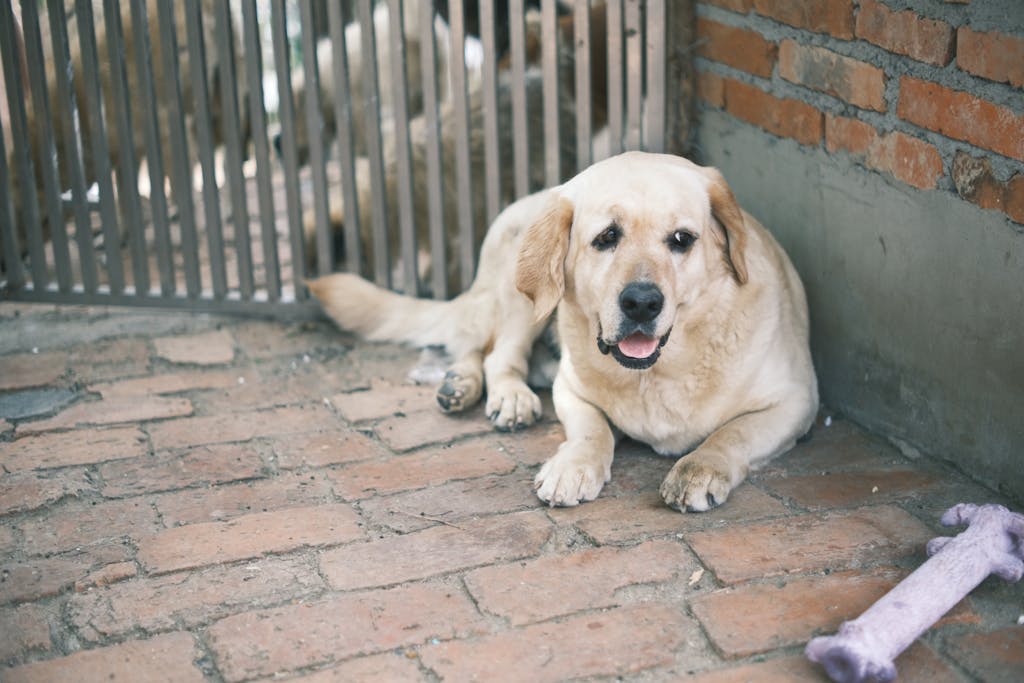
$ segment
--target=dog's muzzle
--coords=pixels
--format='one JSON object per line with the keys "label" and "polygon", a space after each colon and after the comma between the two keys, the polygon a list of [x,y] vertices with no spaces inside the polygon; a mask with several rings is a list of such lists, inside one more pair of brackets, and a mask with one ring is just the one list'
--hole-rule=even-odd
{"label": "dog's muzzle", "polygon": [[641,370],[651,367],[658,359],[661,349],[667,342],[671,329],[660,337],[655,335],[656,320],[664,306],[664,296],[656,284],[646,281],[634,281],[625,286],[619,296],[619,305],[622,315],[622,320],[615,340],[605,340],[603,332],[599,332],[597,342],[599,351],[603,354],[609,354],[621,365],[627,368]]}

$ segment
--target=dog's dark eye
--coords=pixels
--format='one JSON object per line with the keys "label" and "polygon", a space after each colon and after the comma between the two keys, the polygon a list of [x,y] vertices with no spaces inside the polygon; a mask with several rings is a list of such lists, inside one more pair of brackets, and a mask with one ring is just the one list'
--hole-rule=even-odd
{"label": "dog's dark eye", "polygon": [[674,232],[670,237],[668,241],[669,247],[674,251],[681,253],[687,252],[692,246],[697,239],[696,235],[686,230],[681,229]]}
{"label": "dog's dark eye", "polygon": [[595,248],[602,251],[612,249],[617,245],[621,238],[622,232],[618,225],[612,224],[603,231],[593,240],[592,245]]}

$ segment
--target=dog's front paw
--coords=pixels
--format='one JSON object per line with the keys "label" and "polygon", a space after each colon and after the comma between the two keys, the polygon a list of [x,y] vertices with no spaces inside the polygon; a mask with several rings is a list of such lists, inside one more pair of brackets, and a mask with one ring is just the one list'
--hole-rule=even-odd
{"label": "dog's front paw", "polygon": [[673,508],[688,512],[704,512],[725,502],[732,488],[730,467],[726,459],[720,455],[695,453],[679,459],[670,471],[661,485],[660,492],[666,503]]}
{"label": "dog's front paw", "polygon": [[573,506],[596,498],[605,484],[610,478],[610,461],[607,466],[598,458],[575,454],[564,447],[544,464],[534,479],[534,485],[537,496],[543,501],[553,506]]}
{"label": "dog's front paw", "polygon": [[442,410],[447,413],[460,412],[476,404],[482,393],[482,379],[475,376],[465,376],[453,371],[448,371],[445,375],[444,380],[436,392],[436,399]]}
{"label": "dog's front paw", "polygon": [[487,394],[486,413],[498,431],[513,431],[527,427],[535,423],[542,415],[541,401],[533,391],[523,383],[518,381],[506,381],[488,389]]}

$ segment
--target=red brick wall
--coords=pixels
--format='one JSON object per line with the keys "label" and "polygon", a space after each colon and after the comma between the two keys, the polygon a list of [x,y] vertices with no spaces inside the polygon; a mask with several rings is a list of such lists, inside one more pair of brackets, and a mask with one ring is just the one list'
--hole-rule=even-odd
{"label": "red brick wall", "polygon": [[[881,173],[921,190],[956,193],[966,201],[1005,213],[1013,221],[1024,224],[1024,33],[1022,20],[996,29],[991,19],[975,28],[969,0],[703,0],[698,3],[698,97],[701,107],[718,109],[773,134],[834,155],[844,155],[869,171]],[[1024,5],[1009,1],[1005,11],[1024,13]]]}

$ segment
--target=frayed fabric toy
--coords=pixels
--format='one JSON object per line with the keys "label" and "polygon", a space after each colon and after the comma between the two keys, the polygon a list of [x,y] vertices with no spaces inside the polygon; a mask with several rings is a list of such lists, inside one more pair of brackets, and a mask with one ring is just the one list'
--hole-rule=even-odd
{"label": "frayed fabric toy", "polygon": [[959,504],[948,510],[940,520],[945,527],[968,523],[968,528],[955,537],[936,537],[927,544],[928,560],[854,621],[844,622],[836,635],[814,638],[804,652],[811,661],[822,664],[830,677],[838,683],[887,682],[896,679],[896,670],[893,660],[935,622],[991,574],[1011,582],[1019,580],[1024,572],[1024,516],[999,505]]}

